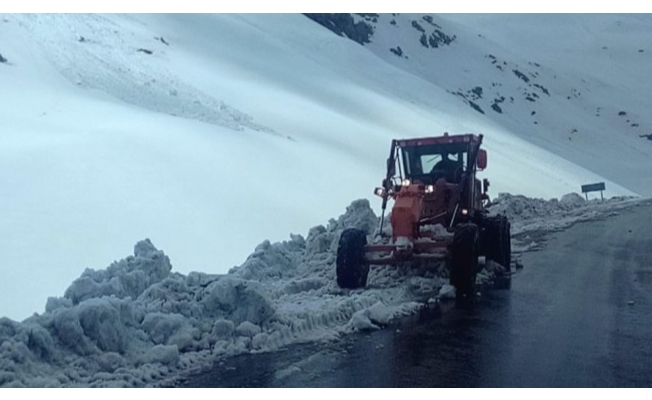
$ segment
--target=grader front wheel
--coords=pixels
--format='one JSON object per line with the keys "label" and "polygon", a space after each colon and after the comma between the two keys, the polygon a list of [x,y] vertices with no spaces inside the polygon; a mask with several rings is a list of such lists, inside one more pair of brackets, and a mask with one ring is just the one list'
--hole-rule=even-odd
{"label": "grader front wheel", "polygon": [[362,231],[358,229],[347,229],[342,232],[339,240],[337,253],[336,266],[337,283],[339,287],[344,288],[353,289],[365,287],[369,271],[369,265],[365,259],[364,248],[367,243],[366,234]]}

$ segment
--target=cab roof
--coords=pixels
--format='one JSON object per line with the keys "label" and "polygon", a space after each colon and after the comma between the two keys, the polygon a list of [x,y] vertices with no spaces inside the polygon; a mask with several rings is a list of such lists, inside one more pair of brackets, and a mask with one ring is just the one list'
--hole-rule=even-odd
{"label": "cab roof", "polygon": [[479,139],[479,135],[471,134],[449,135],[446,133],[442,136],[407,139],[396,139],[394,140],[398,147],[407,147],[431,145],[436,145],[458,143],[477,143]]}

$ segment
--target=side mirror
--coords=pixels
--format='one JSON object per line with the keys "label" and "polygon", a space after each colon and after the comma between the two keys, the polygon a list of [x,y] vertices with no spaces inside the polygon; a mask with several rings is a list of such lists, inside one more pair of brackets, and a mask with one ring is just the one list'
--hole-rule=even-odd
{"label": "side mirror", "polygon": [[478,169],[482,170],[486,168],[487,166],[487,154],[486,150],[485,150],[480,149],[478,154],[477,165]]}

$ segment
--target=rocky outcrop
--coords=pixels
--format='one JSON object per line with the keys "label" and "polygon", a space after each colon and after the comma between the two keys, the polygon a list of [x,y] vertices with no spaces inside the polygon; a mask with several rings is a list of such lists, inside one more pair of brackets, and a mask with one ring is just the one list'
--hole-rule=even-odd
{"label": "rocky outcrop", "polygon": [[[363,45],[370,42],[370,39],[373,34],[373,26],[365,21],[360,21],[356,22],[351,14],[345,13],[317,14],[308,13],[304,15],[340,36],[346,37]],[[377,14],[358,14],[367,20],[372,21],[377,18]]]}

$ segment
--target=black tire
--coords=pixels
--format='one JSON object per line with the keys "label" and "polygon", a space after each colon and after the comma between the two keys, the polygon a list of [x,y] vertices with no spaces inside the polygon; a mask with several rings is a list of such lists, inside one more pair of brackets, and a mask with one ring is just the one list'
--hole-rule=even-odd
{"label": "black tire", "polygon": [[353,289],[364,287],[366,284],[369,271],[369,265],[365,259],[364,248],[367,243],[366,235],[362,230],[356,229],[346,229],[341,234],[338,245],[336,264],[337,285],[342,288]]}
{"label": "black tire", "polygon": [[467,297],[475,297],[476,291],[476,287],[475,283],[478,270],[479,238],[479,230],[476,224],[469,223],[459,225],[456,229],[451,247],[451,253],[450,284],[456,288],[456,295],[458,298]]}
{"label": "black tire", "polygon": [[481,254],[485,256],[487,260],[491,260],[499,264],[504,267],[506,272],[510,272],[511,256],[511,249],[510,224],[505,216],[500,215],[498,216],[486,218],[483,222],[483,227],[481,235],[481,239],[482,247]]}
{"label": "black tire", "polygon": [[505,264],[503,264],[507,273],[511,272],[511,225],[506,217],[503,217],[502,226],[503,238],[502,242],[503,246],[503,251]]}

